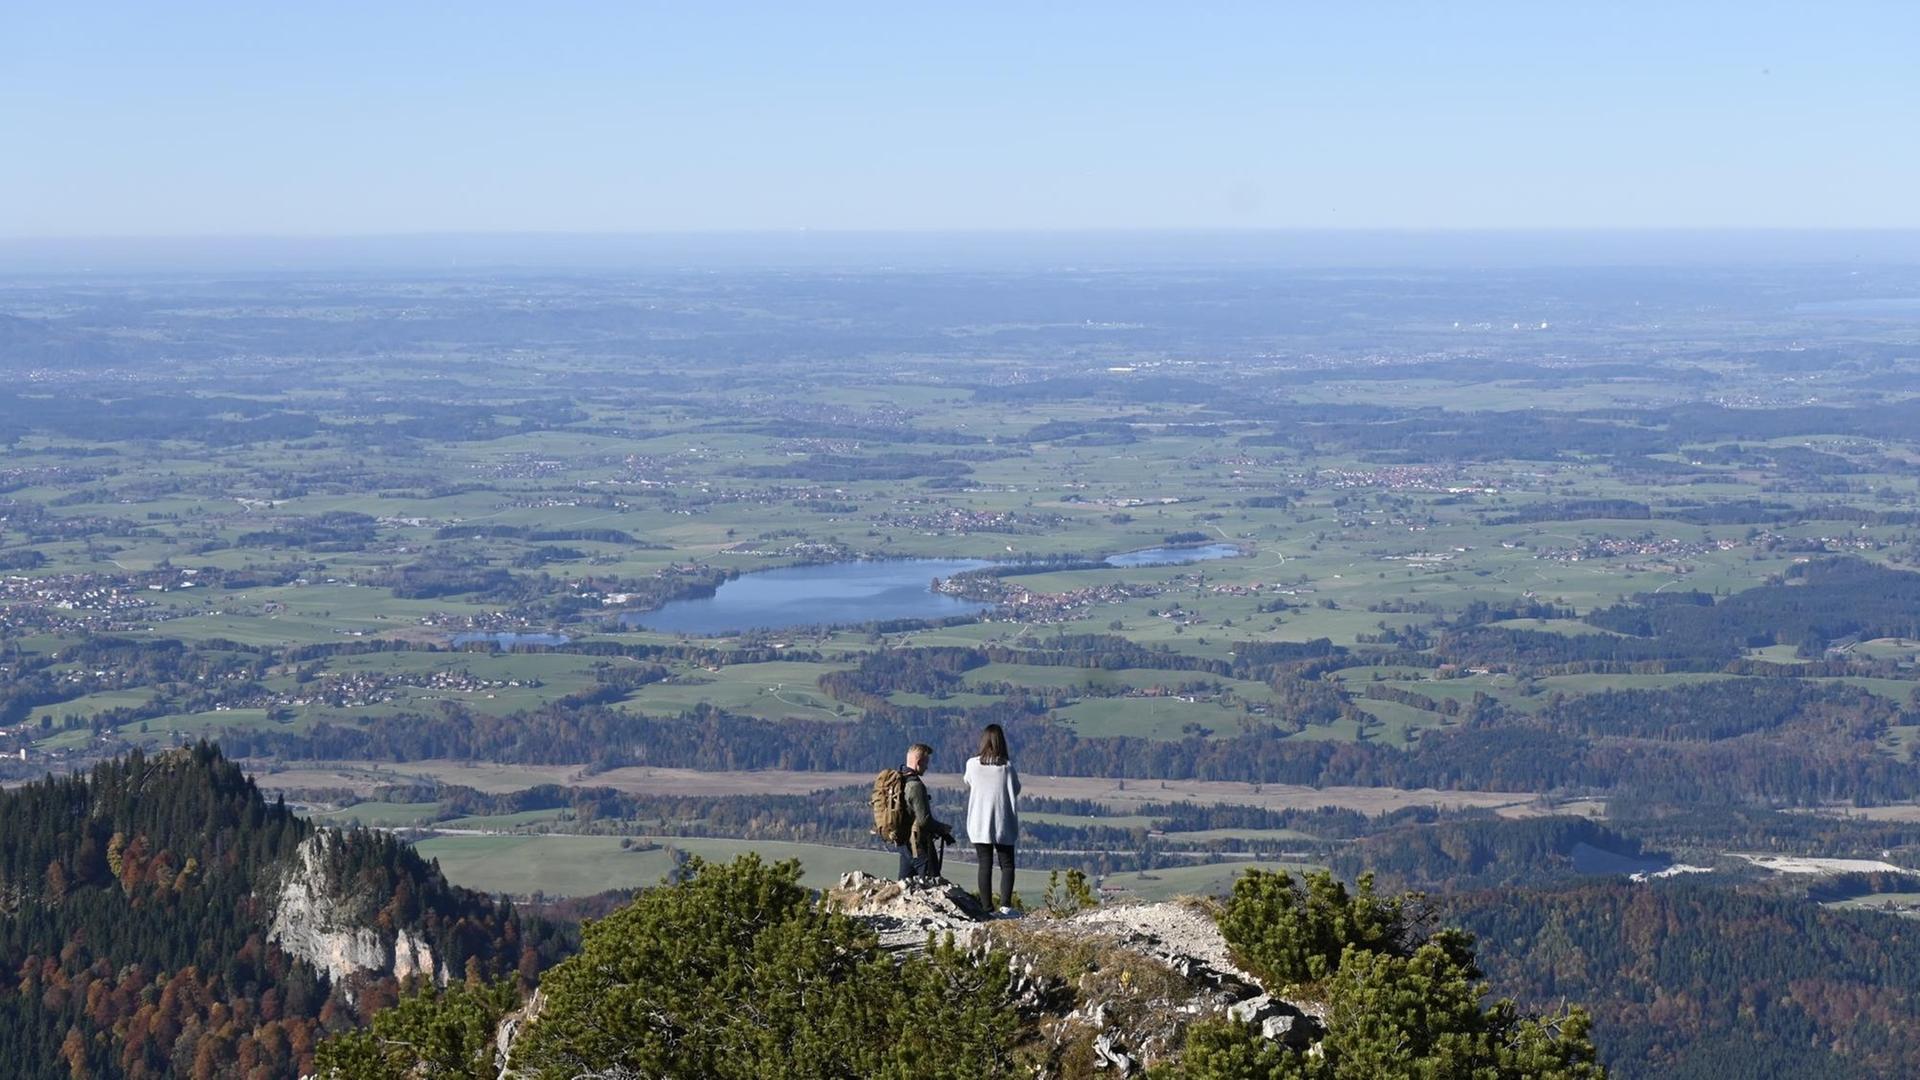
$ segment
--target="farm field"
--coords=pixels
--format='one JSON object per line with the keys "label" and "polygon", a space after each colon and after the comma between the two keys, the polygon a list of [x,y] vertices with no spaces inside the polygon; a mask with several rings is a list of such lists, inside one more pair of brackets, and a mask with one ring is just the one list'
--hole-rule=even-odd
{"label": "farm field", "polygon": [[[750,851],[769,861],[800,860],[805,885],[821,889],[834,885],[844,873],[857,870],[880,876],[892,876],[897,858],[891,851],[768,842],[675,837],[635,837],[633,850],[623,850],[620,840],[608,837],[542,835],[538,836],[433,836],[416,842],[422,855],[436,860],[454,883],[488,892],[525,896],[538,892],[551,897],[588,894],[614,888],[633,888],[655,884],[670,872],[674,861],[667,847],[711,861],[726,861]],[[1121,897],[1150,901],[1181,895],[1202,895],[1221,891],[1246,868],[1312,870],[1311,864],[1232,861],[1109,875],[1102,880],[1103,888]],[[1039,903],[1048,876],[1045,870],[1028,868],[1017,871],[1016,890],[1029,905]],[[945,876],[956,883],[971,884],[974,864],[949,854]]]}
{"label": "farm field", "polygon": [[[268,790],[361,786],[361,790],[423,780],[469,787],[492,794],[518,791],[544,784],[593,785],[639,794],[702,796],[804,795],[833,789],[864,788],[872,782],[872,773],[764,770],[724,771],[630,767],[589,774],[570,767],[483,765],[428,760],[367,770],[349,765],[253,773],[256,782]],[[1147,803],[1182,802],[1219,803],[1273,809],[1339,808],[1375,815],[1411,807],[1470,808],[1522,814],[1539,801],[1538,795],[1518,792],[1378,788],[1195,781],[1129,782],[1125,780],[1025,775],[1025,792],[1038,796],[1098,802],[1126,821],[1126,808]],[[963,790],[959,776],[935,771],[926,776],[930,787],[950,794]]]}
{"label": "farm field", "polygon": [[710,861],[728,861],[750,851],[769,861],[801,860],[804,882],[814,888],[826,888],[851,869],[891,877],[898,863],[893,851],[768,842],[676,837],[632,839],[635,850],[622,850],[620,838],[589,836],[530,835],[526,836],[434,836],[416,843],[421,855],[438,860],[451,881],[483,891],[525,896],[538,891],[550,896],[584,895],[616,888],[633,888],[656,884],[669,874],[674,863],[667,846]]}
{"label": "farm field", "polygon": [[509,269],[384,277],[154,278],[131,290],[78,276],[51,292],[0,279],[0,311],[32,355],[0,396],[0,780],[10,784],[206,739],[320,823],[445,830],[424,842],[456,878],[490,890],[578,895],[658,881],[675,851],[721,858],[746,846],[803,856],[811,882],[891,863],[867,843],[865,790],[915,742],[929,743],[938,812],[961,815],[960,771],[989,723],[1005,728],[1022,774],[1032,875],[1074,867],[1141,896],[1220,888],[1234,869],[1193,864],[1215,850],[1355,872],[1374,859],[1410,888],[1562,882],[1574,845],[1704,866],[1729,849],[1907,864],[1920,789],[1920,364],[1905,317],[1830,305],[1920,291],[1905,269],[1608,270],[1415,275],[1217,266],[1199,270],[628,272],[555,277]]}
{"label": "farm field", "polygon": [[1278,862],[1223,862],[1196,866],[1158,869],[1148,872],[1133,872],[1110,875],[1102,879],[1102,887],[1124,897],[1150,902],[1181,896],[1199,896],[1220,895],[1230,890],[1232,881],[1250,867],[1271,871],[1288,871],[1298,874],[1321,868],[1310,864]]}
{"label": "farm field", "polygon": [[[625,901],[689,860],[798,859],[813,888],[852,870],[890,875],[896,856],[872,837],[874,778],[929,746],[934,814],[965,833],[964,765],[997,725],[1021,777],[1018,892],[1039,904],[1049,874],[1086,874],[1104,902],[1218,896],[1250,865],[1417,893],[1427,916],[1475,934],[1487,1002],[1510,997],[1552,1029],[1583,1001],[1610,1076],[1919,1076],[1920,964],[1904,920],[1920,911],[1920,265],[1910,235],[1799,233],[1357,236],[1323,264],[1327,238],[1289,235],[915,239],[911,251],[812,229],[745,256],[748,238],[632,238],[594,264],[371,259],[0,274],[0,782],[34,822],[66,823],[15,844],[0,904],[30,952],[8,969],[39,990],[13,1044],[66,1058],[34,1072],[180,1071],[191,1038],[222,1053],[301,1054],[315,1039],[365,1018],[301,968],[226,957],[202,977],[289,973],[275,1013],[229,1039],[217,999],[179,978],[180,932],[195,919],[263,908],[256,880],[213,872],[253,865],[308,827],[273,814],[274,832],[193,851],[207,807],[188,763],[237,762],[269,804],[278,798],[314,826],[381,830],[362,881],[412,862],[384,834],[417,842],[451,880],[555,922],[495,949],[441,933],[496,927],[483,898],[417,888],[447,918],[422,929],[490,973],[528,978],[567,950],[563,923]],[[122,957],[99,912],[172,912],[149,932],[160,956]],[[1804,87],[1805,64],[1716,78],[1730,102]],[[222,808],[256,806],[244,779],[214,768]],[[948,877],[971,885],[971,845],[949,851]],[[142,987],[181,984],[151,1024]]]}

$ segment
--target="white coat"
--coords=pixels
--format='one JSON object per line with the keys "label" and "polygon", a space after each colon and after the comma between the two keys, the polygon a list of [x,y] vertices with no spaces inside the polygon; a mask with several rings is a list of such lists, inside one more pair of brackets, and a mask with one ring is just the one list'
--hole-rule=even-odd
{"label": "white coat", "polygon": [[966,827],[970,842],[1015,845],[1018,835],[1017,798],[1022,787],[1016,770],[1011,764],[999,765],[984,764],[977,755],[966,762],[963,779],[969,793]]}

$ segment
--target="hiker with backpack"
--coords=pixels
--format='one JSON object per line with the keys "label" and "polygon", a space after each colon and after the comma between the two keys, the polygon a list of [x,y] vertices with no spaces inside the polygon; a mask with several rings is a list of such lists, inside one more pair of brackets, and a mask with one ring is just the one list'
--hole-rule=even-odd
{"label": "hiker with backpack", "polygon": [[876,778],[871,799],[874,817],[874,833],[896,846],[899,853],[899,878],[940,877],[942,870],[942,847],[954,839],[950,827],[934,818],[923,775],[931,762],[932,747],[917,742],[908,751],[902,768],[885,770]]}
{"label": "hiker with backpack", "polygon": [[982,905],[992,905],[993,867],[997,863],[1000,873],[999,909],[1003,914],[1011,912],[1016,845],[1018,836],[1017,798],[1021,789],[1020,778],[1011,763],[1005,733],[999,724],[988,724],[983,731],[979,754],[967,761],[963,778],[969,793],[967,828],[978,861],[978,894]]}

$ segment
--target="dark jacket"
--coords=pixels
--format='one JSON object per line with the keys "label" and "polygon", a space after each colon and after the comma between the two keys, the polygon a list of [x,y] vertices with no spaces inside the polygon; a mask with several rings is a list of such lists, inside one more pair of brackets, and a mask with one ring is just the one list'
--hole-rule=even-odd
{"label": "dark jacket", "polygon": [[909,846],[913,856],[921,857],[933,854],[935,841],[943,836],[951,837],[950,827],[933,817],[928,790],[920,772],[903,767],[903,798],[912,823]]}

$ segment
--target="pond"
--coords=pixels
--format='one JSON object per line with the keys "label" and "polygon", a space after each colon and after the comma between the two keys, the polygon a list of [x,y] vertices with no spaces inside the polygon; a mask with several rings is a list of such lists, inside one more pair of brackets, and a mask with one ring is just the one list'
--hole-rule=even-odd
{"label": "pond", "polygon": [[1110,566],[1125,568],[1170,565],[1207,561],[1236,557],[1243,553],[1237,545],[1226,543],[1199,545],[1159,547],[1111,555],[1104,560]]}
{"label": "pond", "polygon": [[933,592],[932,580],[993,565],[985,560],[945,559],[867,560],[782,568],[745,574],[721,585],[711,597],[671,601],[654,611],[623,614],[623,624],[650,630],[701,635],[723,635],[754,629],[778,630],[804,626],[851,624],[894,619],[934,619],[978,613],[993,606]]}
{"label": "pond", "polygon": [[457,648],[476,643],[489,642],[505,650],[518,645],[555,647],[567,644],[570,640],[568,635],[549,632],[463,632],[452,635],[451,645]]}

